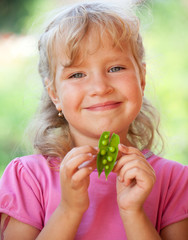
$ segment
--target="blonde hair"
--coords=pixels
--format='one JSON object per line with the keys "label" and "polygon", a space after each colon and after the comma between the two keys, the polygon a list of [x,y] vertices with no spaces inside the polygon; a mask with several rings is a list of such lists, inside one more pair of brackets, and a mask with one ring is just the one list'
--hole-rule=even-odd
{"label": "blonde hair", "polygon": [[[47,27],[45,31],[41,36],[38,46],[40,56],[39,65],[39,72],[44,84],[45,78],[49,78],[51,86],[53,86],[56,72],[56,63],[61,47],[67,60],[65,65],[71,65],[80,52],[79,45],[86,34],[91,27],[95,27],[99,32],[101,40],[103,31],[108,33],[114,42],[115,46],[123,47],[122,43],[125,41],[129,41],[135,59],[139,68],[141,76],[144,72],[144,68],[143,67],[145,52],[142,41],[142,38],[139,32],[139,20],[133,13],[131,7],[123,10],[116,7],[117,6],[101,3],[84,3],[69,7],[60,11]],[[69,130],[68,123],[65,118],[59,118],[58,113],[55,106],[49,97],[45,86],[38,112],[35,119],[34,128],[34,146],[38,153],[49,156],[54,156],[62,158],[71,148],[71,138]],[[159,118],[154,107],[144,98],[141,110],[132,124],[130,125],[127,137],[132,144],[141,150],[145,148],[151,149],[154,145],[154,139],[156,134],[162,139],[158,130]]]}

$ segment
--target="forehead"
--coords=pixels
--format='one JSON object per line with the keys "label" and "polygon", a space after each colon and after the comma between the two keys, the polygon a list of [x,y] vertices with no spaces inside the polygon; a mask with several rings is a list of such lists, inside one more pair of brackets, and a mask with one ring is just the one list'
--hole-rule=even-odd
{"label": "forehead", "polygon": [[[100,29],[96,27],[91,27],[87,32],[81,41],[77,44],[76,48],[70,49],[67,48],[67,46],[62,47],[64,46],[61,45],[62,48],[60,56],[61,65],[65,67],[70,66],[76,63],[78,64],[87,59],[87,56],[95,53],[102,48],[106,48],[111,49],[115,49],[119,51],[124,52],[130,53],[131,52],[130,43],[130,39],[125,38],[127,37],[121,39],[122,34],[117,32],[116,35],[111,35],[108,30],[104,28]],[[70,57],[68,56],[72,56],[72,58]]]}
{"label": "forehead", "polygon": [[130,44],[128,40],[126,39],[124,39],[120,41],[117,40],[119,39],[113,39],[111,35],[106,31],[104,31],[100,34],[99,32],[94,29],[91,29],[81,42],[80,45],[79,50],[80,48],[80,57],[83,58],[87,56],[88,54],[91,55],[97,52],[98,50],[103,49],[105,48],[109,50],[109,55],[111,50],[116,50],[116,52],[129,52],[130,50]]}

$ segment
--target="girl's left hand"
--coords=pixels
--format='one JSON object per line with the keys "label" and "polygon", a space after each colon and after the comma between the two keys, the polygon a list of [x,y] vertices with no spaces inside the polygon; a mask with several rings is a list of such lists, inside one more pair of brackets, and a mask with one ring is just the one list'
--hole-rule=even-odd
{"label": "girl's left hand", "polygon": [[146,160],[144,156],[138,149],[131,147],[127,147],[121,144],[119,146],[119,151],[121,156],[114,168],[113,172],[117,172],[117,181],[116,185],[117,191],[117,200],[120,212],[120,214],[124,214],[128,212],[136,212],[141,210],[144,203],[146,199],[151,191],[156,179],[154,170],[151,166]]}

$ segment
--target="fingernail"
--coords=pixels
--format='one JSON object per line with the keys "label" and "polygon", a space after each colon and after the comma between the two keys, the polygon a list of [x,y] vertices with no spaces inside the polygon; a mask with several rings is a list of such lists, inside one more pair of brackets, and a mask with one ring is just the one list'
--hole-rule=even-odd
{"label": "fingernail", "polygon": [[93,160],[93,155],[90,153],[87,154],[89,159],[92,160]]}
{"label": "fingernail", "polygon": [[128,147],[122,144],[120,144],[120,147],[126,151],[128,150]]}
{"label": "fingernail", "polygon": [[122,180],[120,176],[118,176],[118,179],[121,183],[122,181]]}
{"label": "fingernail", "polygon": [[121,147],[126,148],[128,147],[123,144],[119,144]]}
{"label": "fingernail", "polygon": [[94,147],[94,148],[97,152],[98,153],[99,152],[99,148],[98,147]]}

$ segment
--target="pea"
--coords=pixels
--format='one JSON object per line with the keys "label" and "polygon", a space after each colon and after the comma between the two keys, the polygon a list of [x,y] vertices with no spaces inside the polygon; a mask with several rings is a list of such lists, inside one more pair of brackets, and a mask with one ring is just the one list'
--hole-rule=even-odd
{"label": "pea", "polygon": [[105,159],[102,160],[103,165],[107,164],[107,160]]}
{"label": "pea", "polygon": [[109,147],[109,151],[113,153],[114,151],[115,153],[115,148],[113,147]]}
{"label": "pea", "polygon": [[103,140],[102,143],[102,145],[106,146],[108,143],[108,141],[107,140]]}
{"label": "pea", "polygon": [[119,136],[117,134],[113,133],[110,140],[110,132],[103,132],[100,137],[98,146],[99,146],[100,151],[97,157],[97,168],[99,176],[99,178],[104,168],[104,170],[106,178],[106,181],[109,174],[112,170],[115,164],[117,158],[118,152],[118,145],[120,142]]}
{"label": "pea", "polygon": [[104,139],[108,139],[109,137],[109,135],[107,133],[105,136],[104,134]]}
{"label": "pea", "polygon": [[106,150],[104,149],[103,148],[100,152],[100,153],[103,157],[106,153]]}
{"label": "pea", "polygon": [[113,159],[112,156],[107,156],[107,160],[110,162],[112,162]]}

